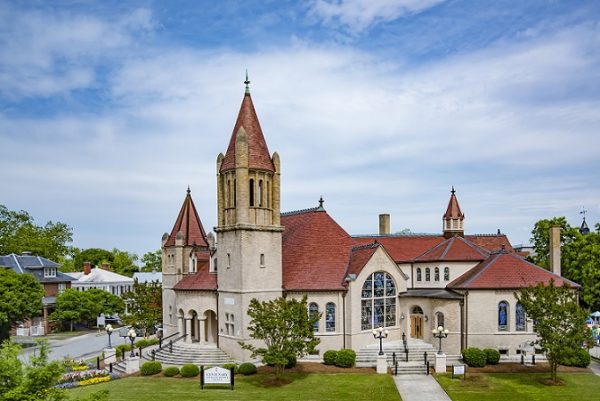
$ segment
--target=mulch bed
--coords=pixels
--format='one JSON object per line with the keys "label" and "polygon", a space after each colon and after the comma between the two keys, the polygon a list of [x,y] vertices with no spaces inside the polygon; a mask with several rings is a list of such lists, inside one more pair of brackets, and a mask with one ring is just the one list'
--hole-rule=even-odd
{"label": "mulch bed", "polygon": [[[285,372],[302,373],[336,374],[339,373],[352,373],[375,374],[376,372],[374,368],[341,368],[336,366],[315,362],[300,362],[293,368],[289,369],[285,369]],[[262,366],[257,369],[259,373],[275,373],[275,368],[268,366]]]}
{"label": "mulch bed", "polygon": [[[470,373],[549,373],[550,369],[549,364],[545,362],[542,362],[535,365],[522,365],[519,363],[501,363],[497,365],[486,365],[485,367],[479,368],[467,367],[467,371]],[[571,367],[563,366],[558,366],[558,372],[569,373],[590,373],[593,371],[588,368]]]}

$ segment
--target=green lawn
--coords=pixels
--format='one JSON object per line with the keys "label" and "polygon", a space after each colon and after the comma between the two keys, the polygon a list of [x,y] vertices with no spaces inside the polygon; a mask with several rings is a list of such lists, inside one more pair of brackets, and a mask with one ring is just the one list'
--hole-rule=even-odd
{"label": "green lawn", "polygon": [[110,391],[110,400],[121,400],[125,401],[146,400],[158,401],[163,400],[175,401],[196,400],[250,400],[254,401],[263,400],[293,401],[312,400],[324,401],[331,400],[362,400],[366,401],[379,400],[391,401],[400,399],[391,375],[361,374],[348,373],[340,374],[311,374],[289,373],[284,376],[293,379],[292,383],[278,387],[266,387],[263,383],[264,379],[274,377],[260,374],[249,376],[236,375],[236,384],[234,392],[228,388],[208,386],[203,390],[200,389],[199,378],[193,379],[153,377],[133,377],[85,387],[69,390],[69,395],[78,396],[105,389]]}
{"label": "green lawn", "polygon": [[562,373],[558,376],[565,384],[552,386],[544,385],[540,381],[549,378],[549,373],[480,373],[467,375],[467,380],[457,379],[451,379],[451,375],[439,375],[435,377],[454,401],[483,401],[487,400],[502,401],[544,400],[565,401],[575,400],[579,401],[600,400],[600,376],[588,373]]}

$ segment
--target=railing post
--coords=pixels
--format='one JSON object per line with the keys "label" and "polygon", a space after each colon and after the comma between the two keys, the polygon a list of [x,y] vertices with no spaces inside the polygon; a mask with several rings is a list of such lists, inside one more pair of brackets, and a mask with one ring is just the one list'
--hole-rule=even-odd
{"label": "railing post", "polygon": [[112,374],[113,370],[113,366],[112,362],[110,363],[109,364],[109,372],[111,372]]}
{"label": "railing post", "polygon": [[396,354],[394,351],[392,354],[392,359],[394,366],[396,363]]}
{"label": "railing post", "polygon": [[96,369],[99,370],[100,368],[100,357],[97,357],[96,362]]}
{"label": "railing post", "polygon": [[430,373],[430,363],[428,360],[426,365],[427,367],[426,374],[429,375]]}
{"label": "railing post", "polygon": [[140,345],[139,350],[139,357],[142,358],[142,348]]}
{"label": "railing post", "polygon": [[408,349],[405,349],[405,361],[408,362]]}
{"label": "railing post", "polygon": [[155,352],[154,348],[151,352],[153,362],[154,361],[155,361],[156,350]]}
{"label": "railing post", "polygon": [[427,357],[428,355],[426,351],[424,353],[424,364],[428,363],[427,362]]}
{"label": "railing post", "polygon": [[536,364],[535,359],[535,353],[533,353],[532,356],[532,364],[534,365]]}
{"label": "railing post", "polygon": [[397,376],[398,374],[398,362],[396,361],[394,365],[394,375]]}
{"label": "railing post", "polygon": [[123,360],[125,360],[125,350],[123,347],[121,350],[121,355],[122,353],[121,358]]}
{"label": "railing post", "polygon": [[172,352],[173,346],[173,342],[171,339],[169,342],[169,350],[171,354]]}
{"label": "railing post", "polygon": [[521,362],[520,362],[523,366],[524,364],[524,355],[525,354],[521,353]]}
{"label": "railing post", "polygon": [[159,338],[159,349],[162,349],[162,338]]}

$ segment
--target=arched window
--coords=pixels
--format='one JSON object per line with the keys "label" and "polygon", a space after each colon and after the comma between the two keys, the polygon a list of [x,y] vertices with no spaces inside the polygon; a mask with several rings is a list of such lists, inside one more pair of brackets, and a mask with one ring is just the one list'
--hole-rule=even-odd
{"label": "arched window", "polygon": [[434,272],[434,281],[440,281],[440,272],[439,267],[435,267]]}
{"label": "arched window", "polygon": [[450,271],[449,267],[445,267],[444,270],[444,281],[449,281],[450,279]]}
{"label": "arched window", "polygon": [[[309,304],[309,316],[312,320],[312,318],[319,317],[319,308],[317,304],[313,302]],[[317,320],[314,324],[313,329],[314,333],[319,331],[319,320]]]}
{"label": "arched window", "polygon": [[505,301],[501,301],[498,305],[498,330],[500,331],[504,331],[508,330],[508,303]]}
{"label": "arched window", "polygon": [[231,181],[229,180],[227,180],[226,192],[225,197],[226,203],[225,207],[227,207],[227,208],[231,206]]}
{"label": "arched window", "polygon": [[425,270],[425,281],[430,281],[430,269],[428,266]]}
{"label": "arched window", "polygon": [[368,330],[379,327],[388,327],[396,325],[396,288],[393,279],[388,273],[382,272],[375,272],[368,277],[363,285],[361,295],[361,330]]}
{"label": "arched window", "polygon": [[445,327],[444,322],[444,314],[440,312],[438,312],[435,314],[436,318],[436,323],[437,323],[436,327],[443,326],[441,327]]}
{"label": "arched window", "polygon": [[235,208],[237,205],[237,181],[238,180],[234,179],[233,188],[233,207]]}
{"label": "arched window", "polygon": [[263,206],[263,195],[264,197],[263,190],[263,180],[259,180],[258,187],[258,206],[261,207]]}
{"label": "arched window", "polygon": [[335,332],[336,328],[336,308],[335,304],[331,302],[326,304],[326,312],[325,310],[326,318],[326,332]]}
{"label": "arched window", "polygon": [[422,273],[421,268],[417,268],[416,271],[416,280],[418,281],[422,281]]}
{"label": "arched window", "polygon": [[270,185],[270,181],[267,180],[267,184],[266,203],[266,207],[269,208],[271,207],[271,194]]}
{"label": "arched window", "polygon": [[525,331],[526,329],[525,311],[521,303],[517,302],[515,309],[515,325],[516,331]]}
{"label": "arched window", "polygon": [[253,207],[255,203],[254,196],[254,179],[250,179],[249,182],[249,206],[252,207]]}

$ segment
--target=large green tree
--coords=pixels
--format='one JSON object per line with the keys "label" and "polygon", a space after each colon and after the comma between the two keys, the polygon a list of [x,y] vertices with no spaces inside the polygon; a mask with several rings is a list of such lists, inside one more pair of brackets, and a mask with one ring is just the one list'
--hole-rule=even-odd
{"label": "large green tree", "polygon": [[74,323],[80,322],[86,324],[93,323],[97,316],[102,313],[109,314],[122,313],[124,309],[124,301],[119,297],[102,290],[93,288],[86,291],[80,291],[71,288],[64,291],[57,297],[56,302],[55,311],[49,316],[53,320],[61,321],[63,323],[69,323],[72,332]]}
{"label": "large green tree", "polygon": [[132,290],[124,294],[123,297],[128,304],[128,314],[121,317],[124,323],[140,328],[146,329],[146,333],[152,329],[156,324],[162,321],[162,288],[161,284],[156,282],[146,283],[140,283],[136,280],[133,285]]}
{"label": "large green tree", "polygon": [[72,229],[64,223],[48,221],[45,225],[42,226],[35,224],[34,219],[25,211],[12,211],[0,204],[0,255],[4,255],[12,253],[20,254],[25,251],[31,251],[34,255],[46,257],[51,260],[58,261],[68,254],[69,250],[69,245],[72,241]]}
{"label": "large green tree", "polygon": [[162,271],[162,252],[159,248],[159,250],[152,252],[147,252],[142,256],[141,260],[144,265],[142,271],[146,272],[157,271]]}
{"label": "large green tree", "polygon": [[115,248],[111,251],[99,248],[89,248],[75,252],[74,253],[72,260],[73,261],[68,264],[72,266],[72,271],[82,271],[84,262],[90,262],[92,266],[100,267],[103,264],[107,264],[113,272],[130,277],[138,270],[138,266],[135,264],[139,257],[134,253],[123,251]]}
{"label": "large green tree", "polygon": [[30,274],[18,274],[10,269],[0,267],[0,341],[9,337],[10,327],[18,321],[37,316],[41,313],[42,307],[42,299],[44,292],[42,285]]}
{"label": "large green tree", "polygon": [[248,327],[251,338],[264,341],[266,347],[258,347],[248,343],[240,342],[241,347],[252,352],[252,357],[260,356],[264,363],[275,366],[277,378],[279,379],[286,365],[292,360],[303,356],[313,351],[320,341],[314,334],[314,325],[319,319],[320,315],[309,316],[307,305],[307,298],[305,295],[301,300],[291,299],[280,297],[274,300],[262,302],[252,298],[247,312],[251,320]]}
{"label": "large green tree", "polygon": [[579,307],[576,292],[566,284],[560,287],[556,286],[553,280],[547,285],[541,283],[534,287],[524,288],[514,294],[523,307],[528,317],[534,321],[534,330],[538,336],[536,342],[547,357],[550,364],[552,381],[556,382],[557,378],[556,374],[559,363],[577,352],[585,344],[591,344],[591,332],[585,325],[587,313]]}

